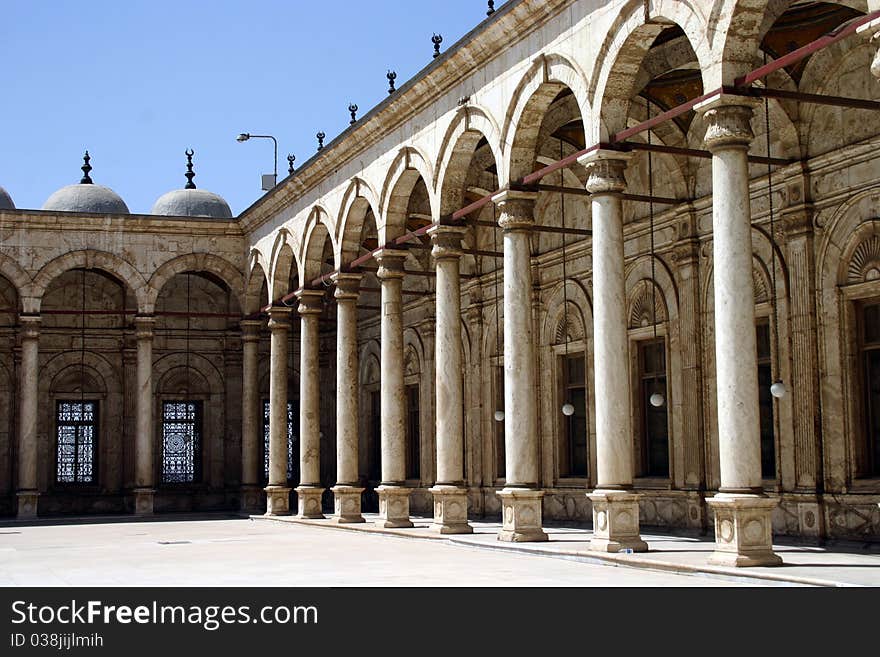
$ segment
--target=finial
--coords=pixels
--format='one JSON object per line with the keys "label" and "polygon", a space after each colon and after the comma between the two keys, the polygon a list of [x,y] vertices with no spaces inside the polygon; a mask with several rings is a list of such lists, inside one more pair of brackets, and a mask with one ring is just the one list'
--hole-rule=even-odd
{"label": "finial", "polygon": [[290,153],[287,157],[288,163],[289,163],[289,167],[288,171],[291,176],[294,172],[294,166],[295,156],[291,154]]}
{"label": "finial", "polygon": [[386,76],[389,82],[389,89],[388,94],[392,94],[396,91],[395,86],[395,82],[397,75],[395,71],[389,70]]}
{"label": "finial", "polygon": [[79,184],[93,184],[93,182],[89,175],[92,168],[89,163],[91,158],[88,151],[86,150],[83,158],[84,164],[81,168],[84,174]]}
{"label": "finial", "polygon": [[437,59],[436,58],[440,56],[440,47],[443,41],[443,35],[433,34],[432,38],[432,42],[434,45],[434,51],[433,58]]}
{"label": "finial", "polygon": [[316,133],[316,136],[318,140],[318,149],[316,150],[320,151],[323,150],[324,146],[324,140],[326,136],[324,132],[323,131]]}
{"label": "finial", "polygon": [[489,0],[488,3],[488,7],[487,16],[490,16],[495,13],[495,4],[493,0]]}
{"label": "finial", "polygon": [[192,158],[194,154],[194,150],[188,149],[184,152],[187,157],[187,171],[185,175],[187,182],[184,189],[196,189],[196,185],[193,183],[193,179],[196,175],[193,170],[193,165]]}
{"label": "finial", "polygon": [[348,108],[351,115],[351,119],[350,124],[352,125],[357,122],[357,117],[356,115],[359,109],[357,104],[351,103]]}

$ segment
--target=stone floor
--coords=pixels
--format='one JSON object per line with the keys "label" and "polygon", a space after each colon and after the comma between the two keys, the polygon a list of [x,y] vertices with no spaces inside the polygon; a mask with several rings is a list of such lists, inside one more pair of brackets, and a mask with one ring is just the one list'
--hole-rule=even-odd
{"label": "stone floor", "polygon": [[712,544],[692,537],[646,536],[655,552],[644,555],[610,555],[603,561],[585,553],[588,530],[569,527],[550,527],[551,543],[524,545],[500,544],[495,538],[497,523],[477,522],[474,536],[437,539],[427,532],[428,520],[418,518],[414,530],[380,530],[368,525],[342,529],[326,521],[248,519],[228,516],[161,516],[149,521],[121,518],[43,520],[28,524],[9,522],[0,524],[0,586],[510,586],[749,586],[823,583],[880,585],[880,553],[828,552],[814,548],[780,547],[788,565],[765,574],[717,571],[701,568]]}

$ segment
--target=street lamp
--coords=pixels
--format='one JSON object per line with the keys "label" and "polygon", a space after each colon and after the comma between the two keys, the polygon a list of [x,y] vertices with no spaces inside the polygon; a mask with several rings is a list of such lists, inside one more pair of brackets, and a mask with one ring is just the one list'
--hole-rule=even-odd
{"label": "street lamp", "polygon": [[256,138],[271,139],[274,144],[274,171],[272,175],[267,174],[262,176],[262,187],[263,191],[269,191],[277,185],[277,153],[278,149],[277,140],[272,135],[254,135],[247,133],[240,133],[236,139],[238,142],[242,143],[247,141],[252,138]]}

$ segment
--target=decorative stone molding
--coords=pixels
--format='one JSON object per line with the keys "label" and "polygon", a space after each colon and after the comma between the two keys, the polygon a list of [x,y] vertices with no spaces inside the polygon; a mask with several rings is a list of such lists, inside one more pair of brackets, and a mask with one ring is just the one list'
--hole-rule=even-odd
{"label": "decorative stone molding", "polygon": [[431,255],[435,260],[460,258],[463,254],[462,245],[462,241],[467,231],[466,227],[459,226],[437,225],[430,228],[427,232],[431,239],[432,247]]}
{"label": "decorative stone molding", "polygon": [[360,294],[360,286],[363,278],[361,274],[351,273],[340,273],[336,272],[331,277],[332,283],[336,286],[334,296],[338,301],[357,301]]}
{"label": "decorative stone molding", "polygon": [[588,154],[578,159],[578,163],[586,168],[588,177],[586,188],[590,194],[597,195],[619,194],[625,191],[626,187],[625,172],[632,155],[624,152],[601,149]]}
{"label": "decorative stone molding", "polygon": [[322,510],[322,497],[324,490],[323,488],[314,486],[301,486],[296,488],[298,503],[298,513],[297,517],[301,519],[323,519],[324,517]]}
{"label": "decorative stone molding", "polygon": [[635,552],[648,552],[648,545],[640,538],[639,525],[639,495],[627,491],[597,490],[586,496],[591,500],[593,509],[593,537],[590,544],[590,551],[614,553],[629,549]]}
{"label": "decorative stone molding", "polygon": [[264,324],[263,322],[256,320],[244,320],[240,322],[241,334],[241,341],[244,343],[251,343],[258,342],[260,338],[260,332]]}
{"label": "decorative stone molding", "polygon": [[336,524],[357,524],[366,522],[361,512],[361,496],[365,489],[358,487],[342,485],[338,485],[330,489],[334,496],[334,517],[333,519]]}
{"label": "decorative stone molding", "polygon": [[302,317],[311,315],[314,316],[320,315],[324,309],[324,290],[303,289],[297,292],[296,296],[299,302],[297,310],[298,314]]}
{"label": "decorative stone molding", "polygon": [[136,338],[138,341],[147,340],[152,340],[154,336],[154,330],[156,322],[156,318],[152,316],[137,316],[134,320]]}
{"label": "decorative stone molding", "polygon": [[847,282],[851,284],[873,281],[880,279],[880,236],[872,235],[857,246],[851,257],[847,271]]}
{"label": "decorative stone molding", "polygon": [[709,564],[738,567],[773,566],[782,564],[782,559],[773,552],[771,514],[777,505],[777,501],[760,495],[734,494],[720,493],[706,502],[714,511],[716,534],[716,548],[709,560]]}
{"label": "decorative stone molding", "polygon": [[533,227],[535,222],[534,215],[535,203],[537,199],[537,192],[514,190],[505,190],[494,196],[492,200],[498,208],[500,215],[498,221],[499,226],[505,231],[522,230],[529,230]]}
{"label": "decorative stone molding", "polygon": [[289,495],[291,490],[290,488],[281,486],[269,486],[265,488],[267,507],[265,516],[283,516],[290,515]]}
{"label": "decorative stone molding", "polygon": [[38,315],[22,315],[19,317],[20,329],[20,334],[22,341],[34,340],[34,341],[39,339],[41,322],[41,317]]}
{"label": "decorative stone molding", "polygon": [[662,324],[667,321],[667,312],[662,291],[655,285],[645,280],[640,283],[630,306],[629,319],[629,329],[636,329],[651,326],[655,323]]}
{"label": "decorative stone molding", "polygon": [[468,523],[468,502],[467,489],[462,487],[446,485],[437,485],[430,489],[434,497],[434,520],[430,531],[441,534],[468,534],[473,533],[473,529]]}
{"label": "decorative stone molding", "polygon": [[290,316],[293,309],[286,307],[273,307],[269,312],[269,316],[268,327],[271,332],[281,331],[288,331],[290,328]]}
{"label": "decorative stone molding", "polygon": [[542,524],[543,511],[542,506],[543,491],[539,490],[520,488],[506,488],[496,493],[502,503],[502,528],[497,540],[508,542],[544,542],[549,540],[547,534],[543,531]]}
{"label": "decorative stone molding", "polygon": [[379,499],[379,519],[376,524],[382,528],[412,528],[414,523],[409,519],[410,497],[411,489],[404,487],[383,485],[376,488]]}
{"label": "decorative stone molding", "polygon": [[407,252],[403,250],[381,249],[375,256],[376,261],[380,266],[376,275],[379,280],[400,279],[404,278],[404,265],[407,254]]}
{"label": "decorative stone molding", "polygon": [[709,150],[714,152],[732,148],[742,149],[747,148],[755,136],[751,126],[751,120],[754,114],[754,108],[760,104],[760,100],[722,94],[718,97],[695,106],[695,111],[702,114],[707,126],[707,131],[703,141]]}

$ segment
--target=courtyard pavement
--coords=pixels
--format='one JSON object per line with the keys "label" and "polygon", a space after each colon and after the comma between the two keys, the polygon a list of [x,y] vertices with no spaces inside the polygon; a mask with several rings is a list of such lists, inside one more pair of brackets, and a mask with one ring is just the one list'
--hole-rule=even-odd
{"label": "courtyard pavement", "polygon": [[713,543],[698,538],[646,535],[653,552],[641,555],[608,555],[600,559],[586,551],[590,530],[572,527],[549,527],[550,543],[512,545],[496,541],[498,523],[475,521],[472,536],[437,537],[429,532],[430,519],[416,519],[416,527],[408,530],[379,530],[370,524],[340,527],[329,521],[301,521],[294,518],[272,519],[216,515],[208,516],[159,516],[148,521],[129,517],[40,520],[30,523],[0,522],[0,586],[471,586],[484,587],[507,586],[613,586],[676,587],[796,585],[880,585],[880,552],[827,550],[793,546],[778,547],[787,565],[780,568],[739,571],[704,567]]}

